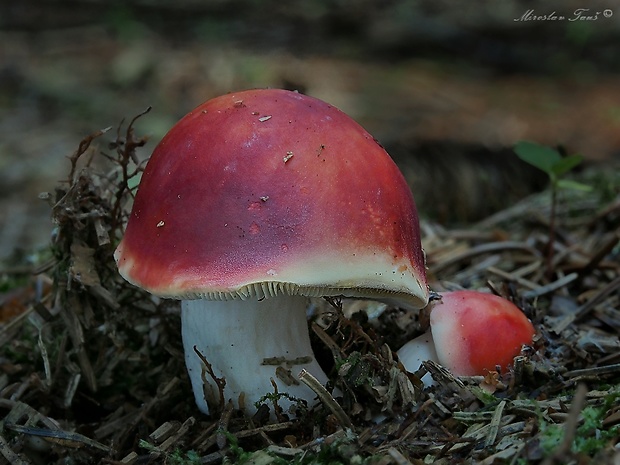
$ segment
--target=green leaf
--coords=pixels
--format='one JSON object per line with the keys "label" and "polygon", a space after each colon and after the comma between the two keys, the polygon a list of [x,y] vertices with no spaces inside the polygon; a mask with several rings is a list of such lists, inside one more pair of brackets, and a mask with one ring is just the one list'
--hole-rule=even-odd
{"label": "green leaf", "polygon": [[560,188],[566,189],[579,190],[584,192],[588,192],[592,191],[592,187],[588,185],[579,182],[566,179],[562,179],[557,181],[557,187]]}
{"label": "green leaf", "polygon": [[541,145],[528,141],[520,141],[515,146],[514,150],[519,158],[533,166],[545,172],[551,176],[554,174],[553,167],[563,159],[557,151],[546,146]]}
{"label": "green leaf", "polygon": [[583,159],[582,155],[572,155],[563,158],[557,162],[552,166],[552,172],[558,177],[569,171],[573,168],[581,163]]}

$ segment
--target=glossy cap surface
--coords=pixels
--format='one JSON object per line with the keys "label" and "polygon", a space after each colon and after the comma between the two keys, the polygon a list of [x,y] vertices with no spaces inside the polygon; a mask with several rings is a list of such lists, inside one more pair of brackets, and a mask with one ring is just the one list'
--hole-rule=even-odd
{"label": "glossy cap surface", "polygon": [[457,376],[483,375],[489,371],[495,370],[497,365],[505,368],[512,363],[514,357],[519,354],[523,344],[531,344],[534,333],[534,329],[531,323],[519,308],[506,299],[491,294],[475,291],[466,290],[441,293],[441,300],[432,307],[430,319],[431,329],[439,362]]}
{"label": "glossy cap surface", "polygon": [[200,105],[177,123],[155,149],[145,169],[124,236],[115,253],[120,273],[130,282],[162,297],[228,299],[271,296],[285,293],[314,296],[339,295],[391,301],[405,307],[418,308],[426,305],[428,295],[416,208],[409,187],[391,158],[372,136],[343,112],[320,100],[294,92],[279,90],[253,90],[224,95]]}

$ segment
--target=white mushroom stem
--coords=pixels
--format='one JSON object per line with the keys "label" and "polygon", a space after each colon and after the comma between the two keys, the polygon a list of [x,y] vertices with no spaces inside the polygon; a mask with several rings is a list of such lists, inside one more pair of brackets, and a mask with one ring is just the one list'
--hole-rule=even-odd
{"label": "white mushroom stem", "polygon": [[[397,353],[399,359],[408,372],[415,373],[421,367],[422,362],[430,360],[439,363],[438,357],[435,346],[434,340],[429,329],[429,331],[408,342],[399,349]],[[431,375],[427,372],[421,379],[426,386],[433,384]]]}
{"label": "white mushroom stem", "polygon": [[[197,405],[202,412],[209,414],[209,407],[220,407],[218,387],[194,349],[198,350],[211,366],[216,377],[225,379],[224,401],[232,400],[235,407],[243,407],[249,415],[256,411],[254,404],[266,394],[275,392],[270,379],[278,385],[278,391],[305,400],[311,405],[315,402],[315,392],[298,380],[298,374],[304,368],[323,384],[327,381],[327,377],[315,359],[310,343],[306,315],[307,299],[300,296],[279,296],[258,301],[253,299],[224,301],[182,300],[182,333],[186,363]],[[277,403],[285,409],[292,403],[283,397]],[[280,374],[290,372],[290,384],[283,381]],[[275,373],[278,368],[280,377]]]}

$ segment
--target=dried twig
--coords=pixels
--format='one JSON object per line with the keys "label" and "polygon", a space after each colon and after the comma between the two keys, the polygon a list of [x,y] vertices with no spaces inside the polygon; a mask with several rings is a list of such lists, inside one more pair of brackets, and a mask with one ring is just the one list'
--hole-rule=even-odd
{"label": "dried twig", "polygon": [[498,405],[495,410],[493,414],[485,442],[485,447],[490,447],[495,443],[500,426],[503,414],[504,409],[506,405],[506,401],[502,400]]}
{"label": "dried twig", "polygon": [[562,375],[566,378],[598,377],[602,375],[620,373],[620,364],[616,364],[603,366],[586,368],[582,369],[572,370],[565,373]]}
{"label": "dried twig", "polygon": [[332,412],[342,427],[347,428],[351,428],[353,425],[347,414],[346,414],[342,408],[322,385],[319,381],[306,370],[302,369],[298,376],[300,380],[315,392],[323,404],[332,411]]}
{"label": "dried twig", "polygon": [[463,253],[457,254],[439,263],[433,264],[432,262],[428,264],[434,274],[438,274],[449,267],[471,259],[477,256],[489,253],[493,253],[511,251],[521,251],[526,252],[536,257],[539,257],[539,252],[528,244],[514,241],[505,241],[501,242],[488,243],[473,247]]}
{"label": "dried twig", "polygon": [[578,424],[580,414],[583,408],[586,399],[587,389],[585,385],[581,384],[578,385],[570,408],[569,413],[564,425],[564,436],[561,442],[552,455],[543,461],[541,465],[551,465],[554,463],[566,463],[566,457],[570,450],[574,439]]}
{"label": "dried twig", "polygon": [[[205,398],[209,407],[214,412],[224,408],[226,404],[224,395],[224,391],[226,384],[225,378],[220,378],[216,376],[212,366],[203,354],[202,354],[195,345],[193,349],[202,362],[203,371],[201,376]],[[213,394],[211,388],[211,383],[207,380],[206,374],[210,377],[216,385],[218,390],[218,401],[214,403]]]}

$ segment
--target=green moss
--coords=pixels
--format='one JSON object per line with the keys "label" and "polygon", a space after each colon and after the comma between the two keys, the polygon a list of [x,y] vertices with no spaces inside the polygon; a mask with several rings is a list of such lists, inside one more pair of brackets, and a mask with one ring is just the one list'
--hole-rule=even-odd
{"label": "green moss", "polygon": [[[620,435],[620,426],[618,425],[606,429],[603,424],[606,413],[613,404],[617,402],[620,397],[620,393],[614,393],[606,397],[602,405],[592,406],[585,407],[581,413],[582,421],[578,427],[571,448],[572,453],[584,454],[591,457],[605,448],[612,441]],[[560,444],[564,437],[565,431],[562,425],[554,424],[541,420],[540,423],[540,445],[547,456],[551,455]]]}

